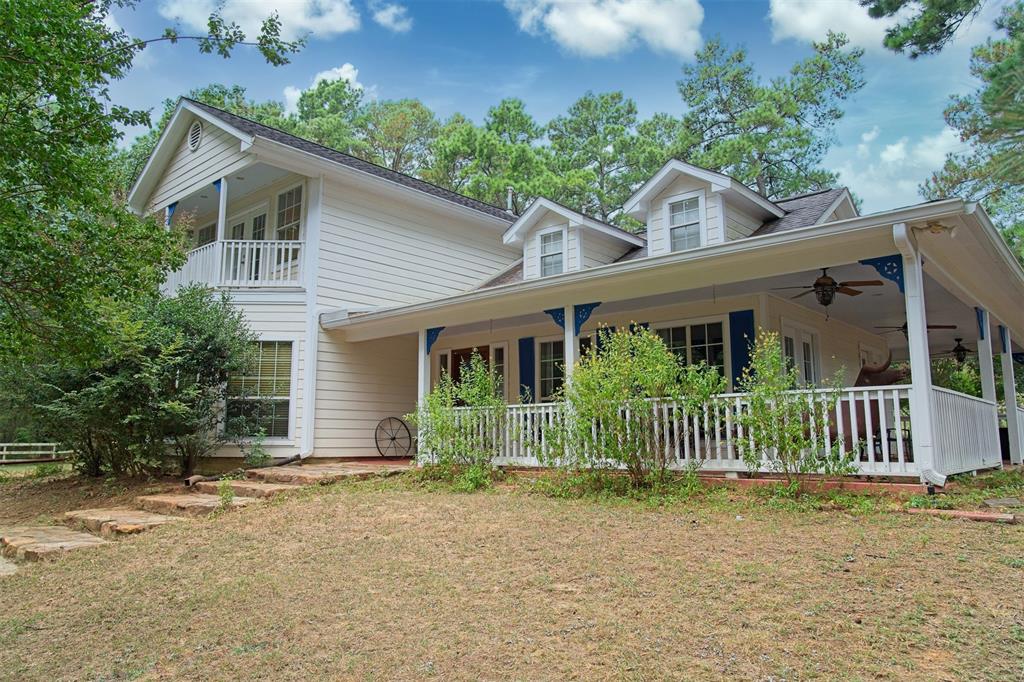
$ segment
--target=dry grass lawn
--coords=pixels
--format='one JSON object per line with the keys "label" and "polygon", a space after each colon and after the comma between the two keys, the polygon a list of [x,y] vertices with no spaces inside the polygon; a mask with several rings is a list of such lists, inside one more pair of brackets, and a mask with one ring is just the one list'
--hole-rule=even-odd
{"label": "dry grass lawn", "polygon": [[[463,495],[421,490],[395,481],[338,485],[196,523],[172,526],[0,578],[0,678],[13,680],[440,679],[751,679],[1024,680],[1024,527],[948,521],[902,514],[786,511],[724,497],[666,507],[550,499],[518,490]],[[11,502],[0,487],[0,508]]]}

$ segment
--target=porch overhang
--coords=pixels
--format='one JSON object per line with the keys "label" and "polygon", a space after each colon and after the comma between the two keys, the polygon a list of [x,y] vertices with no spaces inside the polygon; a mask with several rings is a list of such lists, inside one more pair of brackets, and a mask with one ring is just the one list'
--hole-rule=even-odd
{"label": "porch overhang", "polygon": [[[1024,300],[1024,272],[1016,262],[983,211],[958,199],[928,203],[823,225],[720,244],[699,249],[595,267],[558,276],[477,290],[441,299],[365,312],[338,310],[324,312],[320,319],[322,328],[340,331],[348,341],[362,341],[415,332],[425,328],[457,325],[493,319],[499,309],[501,317],[514,317],[572,303],[625,300],[781,275],[819,267],[833,267],[863,259],[898,253],[892,225],[905,222],[919,238],[923,252],[939,273],[947,272],[957,263],[955,282],[963,282],[962,290],[1004,322],[1016,335],[1024,331],[1024,315],[1015,301]],[[959,276],[964,267],[972,273],[970,277]],[[995,290],[992,282],[1002,280],[1002,284]]]}

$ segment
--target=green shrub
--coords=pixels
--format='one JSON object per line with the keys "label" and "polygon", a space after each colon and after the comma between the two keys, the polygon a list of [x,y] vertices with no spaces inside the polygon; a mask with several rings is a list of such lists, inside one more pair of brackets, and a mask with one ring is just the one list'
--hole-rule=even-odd
{"label": "green shrub", "polygon": [[57,463],[42,463],[35,466],[32,475],[35,478],[47,478],[61,474],[64,470],[61,464]]}
{"label": "green shrub", "polygon": [[33,375],[37,392],[34,404],[47,431],[58,435],[64,447],[73,451],[72,464],[87,475],[138,473],[159,467],[168,453],[177,456],[182,474],[191,474],[198,460],[210,454],[237,433],[251,433],[251,427],[225,424],[223,405],[229,376],[243,371],[251,364],[254,338],[241,315],[226,296],[217,296],[202,287],[187,287],[172,298],[157,298],[139,310],[123,316],[116,338],[107,343],[99,359],[86,366],[54,362],[37,367]]}
{"label": "green shrub", "polygon": [[683,366],[657,335],[641,327],[633,325],[612,334],[603,329],[601,351],[586,354],[576,366],[560,397],[565,402],[561,418],[548,434],[555,447],[552,453],[544,455],[548,463],[578,470],[609,468],[624,468],[635,488],[647,487],[663,478],[670,462],[655,436],[661,429],[651,405],[652,398],[671,400],[689,413],[711,403],[725,390],[726,382],[717,369],[704,364]]}
{"label": "green shrub", "polygon": [[241,446],[243,453],[243,465],[247,468],[260,468],[268,466],[272,461],[272,457],[264,446],[266,435],[265,429],[260,428],[247,442],[243,442]]}
{"label": "green shrub", "polygon": [[231,483],[233,482],[229,479],[224,479],[219,481],[218,486],[218,493],[220,508],[222,509],[226,509],[231,507],[235,498],[235,493]]}
{"label": "green shrub", "polygon": [[741,379],[741,389],[747,394],[748,408],[737,415],[736,420],[746,437],[737,441],[741,456],[752,474],[760,470],[763,465],[785,477],[787,490],[798,492],[797,477],[810,473],[847,474],[857,471],[853,458],[843,451],[844,444],[834,438],[830,448],[825,446],[833,411],[840,397],[838,378],[832,386],[825,389],[826,395],[799,390],[799,373],[797,368],[788,366],[777,333],[761,329],[752,348],[751,360]]}
{"label": "green shrub", "polygon": [[494,458],[500,454],[507,422],[506,407],[502,394],[500,379],[476,351],[460,368],[460,381],[456,384],[448,374],[443,374],[437,385],[418,406],[417,411],[405,417],[418,427],[419,456],[421,463],[428,463],[461,470],[475,467],[490,471]]}

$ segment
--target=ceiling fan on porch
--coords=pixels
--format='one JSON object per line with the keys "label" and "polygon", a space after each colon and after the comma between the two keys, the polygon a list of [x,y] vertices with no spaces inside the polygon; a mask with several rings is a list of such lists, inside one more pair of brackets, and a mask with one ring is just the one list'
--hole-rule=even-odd
{"label": "ceiling fan on porch", "polygon": [[804,291],[791,297],[793,300],[813,293],[819,304],[826,308],[834,302],[837,292],[850,296],[857,296],[864,293],[855,287],[882,286],[883,282],[879,280],[866,280],[838,282],[828,274],[828,268],[822,268],[822,274],[816,279],[812,285],[783,287],[778,287],[773,290],[781,290],[804,289]]}
{"label": "ceiling fan on porch", "polygon": [[[899,326],[875,326],[874,329],[883,330],[882,334],[890,333],[898,331],[906,338],[908,337],[908,330],[907,323],[905,322]],[[929,331],[934,330],[953,330],[958,328],[957,325],[948,325],[930,324],[926,326]]]}
{"label": "ceiling fan on porch", "polygon": [[942,358],[952,358],[956,361],[958,365],[962,365],[966,360],[968,355],[977,352],[962,345],[963,338],[954,338],[955,344],[953,348],[943,353],[938,354],[933,357]]}

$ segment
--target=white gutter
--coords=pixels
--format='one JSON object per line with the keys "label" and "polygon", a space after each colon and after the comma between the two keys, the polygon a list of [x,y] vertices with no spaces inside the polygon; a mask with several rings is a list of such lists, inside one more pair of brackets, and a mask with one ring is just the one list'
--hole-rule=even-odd
{"label": "white gutter", "polygon": [[568,285],[588,282],[612,275],[638,273],[676,264],[704,261],[775,246],[792,244],[874,230],[885,230],[888,236],[893,223],[925,220],[964,213],[964,202],[958,198],[909,207],[850,219],[734,241],[685,252],[678,252],[648,257],[622,263],[611,263],[561,275],[514,283],[398,307],[381,309],[353,316],[347,311],[330,311],[321,315],[321,326],[326,329],[338,329],[357,324],[387,320],[447,307],[502,298],[510,294],[541,293],[545,290],[554,290]]}

